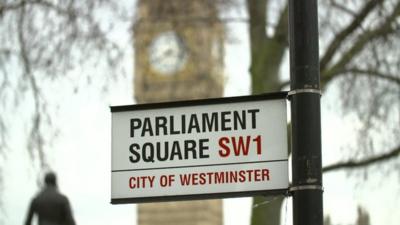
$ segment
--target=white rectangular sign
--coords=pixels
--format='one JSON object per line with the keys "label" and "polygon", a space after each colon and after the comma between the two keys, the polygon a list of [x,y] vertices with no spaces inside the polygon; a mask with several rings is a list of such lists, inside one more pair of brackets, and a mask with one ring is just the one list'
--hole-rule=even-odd
{"label": "white rectangular sign", "polygon": [[287,118],[285,92],[264,95],[189,101],[111,107],[112,117],[111,203],[130,203],[156,201],[199,199],[220,197],[247,196],[256,194],[277,193],[285,191],[289,186],[288,175]]}

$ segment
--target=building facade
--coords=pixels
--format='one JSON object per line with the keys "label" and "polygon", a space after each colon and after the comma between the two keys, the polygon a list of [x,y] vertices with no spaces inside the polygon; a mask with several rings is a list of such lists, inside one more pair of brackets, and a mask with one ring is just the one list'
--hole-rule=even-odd
{"label": "building facade", "polygon": [[[223,69],[224,47],[224,31],[222,23],[218,20],[218,9],[213,0],[176,0],[172,1],[158,0],[140,0],[137,4],[135,22],[133,28],[135,63],[134,86],[134,97],[137,103],[144,103],[222,97],[224,82]],[[205,200],[201,201],[188,201],[157,203],[146,203],[138,205],[138,225],[223,225],[222,200]]]}

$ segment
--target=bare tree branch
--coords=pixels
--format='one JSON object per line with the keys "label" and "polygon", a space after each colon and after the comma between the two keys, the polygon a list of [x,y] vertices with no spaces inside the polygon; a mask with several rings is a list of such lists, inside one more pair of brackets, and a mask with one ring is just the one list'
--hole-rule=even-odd
{"label": "bare tree branch", "polygon": [[357,28],[361,26],[362,23],[369,14],[374,10],[376,6],[382,2],[382,0],[369,0],[367,4],[365,4],[365,5],[358,14],[348,26],[335,36],[334,40],[332,40],[332,41],[325,52],[320,61],[320,66],[321,70],[325,70],[328,64],[341,46],[346,38],[350,36]]}
{"label": "bare tree branch", "polygon": [[331,80],[337,75],[344,71],[346,67],[361,51],[365,49],[365,46],[373,41],[373,40],[384,37],[395,32],[395,30],[392,25],[392,23],[400,14],[400,1],[396,6],[393,11],[384,21],[380,26],[376,28],[362,33],[358,37],[351,47],[345,52],[344,52],[339,61],[329,68],[325,68],[321,67],[321,86],[323,86]]}
{"label": "bare tree branch", "polygon": [[[0,49],[0,103],[7,113],[0,115],[0,158],[7,149],[7,135],[10,130],[7,122],[9,113],[23,101],[29,101],[29,121],[25,122],[27,151],[34,164],[42,168],[47,165],[46,154],[46,148],[53,140],[49,135],[43,136],[49,129],[56,134],[57,127],[53,127],[48,104],[48,94],[51,90],[42,87],[43,83],[63,80],[66,81],[70,80],[71,89],[75,88],[77,82],[69,72],[77,69],[81,69],[83,64],[109,69],[103,72],[108,76],[102,76],[104,81],[103,88],[117,75],[124,75],[121,63],[125,52],[118,40],[108,33],[114,24],[121,22],[119,18],[122,8],[112,11],[118,2],[100,0],[92,1],[78,1],[68,0],[62,1],[40,0],[16,0],[14,1],[0,1],[0,28],[2,45]],[[86,76],[88,84],[92,77],[91,72],[82,70],[81,77]],[[108,22],[105,18],[111,17],[114,21]],[[104,10],[108,10],[104,15]]]}
{"label": "bare tree branch", "polygon": [[357,13],[345,6],[339,3],[335,0],[330,0],[331,5],[336,8],[342,10],[340,11],[346,12],[346,13],[351,15],[355,17],[357,17]]}
{"label": "bare tree branch", "polygon": [[28,5],[35,5],[44,7],[48,9],[54,10],[58,13],[61,14],[68,15],[73,12],[71,11],[66,10],[51,2],[43,0],[20,0],[22,1],[0,5],[0,14],[2,14],[8,11],[18,10]]}
{"label": "bare tree branch", "polygon": [[323,172],[325,173],[334,171],[342,169],[352,169],[365,167],[386,161],[397,157],[400,156],[400,146],[397,146],[397,147],[388,152],[383,154],[370,157],[365,159],[359,160],[352,160],[345,162],[341,162],[337,163],[324,167],[323,168]]}
{"label": "bare tree branch", "polygon": [[0,5],[0,14],[1,16],[4,12],[13,10],[17,10],[24,6],[26,2],[27,1],[20,1],[18,2],[10,3],[6,4],[2,3]]}
{"label": "bare tree branch", "polygon": [[348,73],[350,73],[361,76],[370,76],[375,77],[392,82],[397,83],[395,84],[400,85],[400,78],[390,74],[383,73],[377,70],[370,70],[355,68],[350,68],[342,71],[343,74]]}
{"label": "bare tree branch", "polygon": [[32,158],[34,158],[34,150],[36,150],[39,157],[39,161],[42,167],[47,164],[46,161],[43,146],[43,138],[41,126],[41,114],[40,110],[41,106],[40,99],[40,90],[35,77],[31,69],[31,63],[29,57],[28,50],[26,44],[24,24],[25,20],[26,10],[25,5],[21,5],[23,6],[19,9],[20,11],[17,28],[18,32],[18,38],[20,50],[20,55],[24,70],[24,77],[26,77],[29,82],[32,92],[34,102],[34,106],[33,125],[30,131],[30,136],[28,144],[28,151]]}
{"label": "bare tree branch", "polygon": [[[385,80],[396,83],[398,85],[400,85],[400,77],[398,77],[394,75],[384,73],[377,70],[368,70],[357,68],[347,68],[349,69],[344,69],[339,71],[338,70],[334,77],[338,77],[349,73],[360,76],[369,76],[379,78]],[[280,83],[279,90],[282,90],[290,85],[290,81],[289,80],[285,80]],[[329,82],[327,81],[323,81],[321,87],[324,90],[325,85]]]}

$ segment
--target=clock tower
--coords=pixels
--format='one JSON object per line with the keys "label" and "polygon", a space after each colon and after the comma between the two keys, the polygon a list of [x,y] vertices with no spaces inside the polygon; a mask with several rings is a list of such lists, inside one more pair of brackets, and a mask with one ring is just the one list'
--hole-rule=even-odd
{"label": "clock tower", "polygon": [[[218,10],[214,0],[174,0],[170,1],[162,0],[138,0],[137,5],[135,22],[133,28],[135,65],[134,84],[134,96],[137,103],[142,103],[171,101],[217,97],[222,97],[223,93],[224,79],[223,75],[224,37],[223,25],[218,18]],[[222,200],[207,200],[205,201],[193,201],[139,204],[138,209],[138,225],[222,225]]]}
{"label": "clock tower", "polygon": [[224,32],[223,26],[218,17],[218,10],[214,1],[204,0],[176,0],[170,1],[160,0],[142,1],[137,2],[136,20],[134,26],[134,49],[135,59],[134,96],[137,103],[157,102],[216,97],[221,97],[223,93],[224,77],[223,78]]}

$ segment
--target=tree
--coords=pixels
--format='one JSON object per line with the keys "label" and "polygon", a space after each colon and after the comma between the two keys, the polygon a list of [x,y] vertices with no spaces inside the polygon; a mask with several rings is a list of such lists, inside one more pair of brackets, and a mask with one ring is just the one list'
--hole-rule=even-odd
{"label": "tree", "polygon": [[[60,131],[55,117],[57,108],[49,99],[57,90],[54,86],[58,87],[63,84],[74,92],[78,92],[81,87],[79,83],[84,80],[88,86],[93,83],[103,89],[107,89],[118,76],[125,75],[123,64],[127,57],[131,62],[132,56],[132,40],[130,35],[134,19],[135,0],[127,1],[94,0],[86,1],[64,0],[0,0],[0,38],[1,42],[0,51],[0,102],[1,107],[0,120],[0,210],[2,206],[1,201],[2,187],[5,181],[2,168],[8,154],[14,150],[9,140],[16,132],[26,144],[26,154],[31,158],[33,170],[37,173],[49,167],[48,155],[55,139]],[[216,3],[223,5],[225,0],[216,1],[209,0],[210,5]],[[24,118],[20,117],[16,111],[24,111]],[[24,123],[23,126],[13,126],[17,123]],[[124,38],[117,32],[123,30]],[[193,18],[203,20],[212,18]],[[180,0],[182,4],[188,2]],[[120,39],[127,40],[122,43]],[[93,69],[84,70],[88,67]]]}
{"label": "tree", "polygon": [[[49,104],[49,98],[57,90],[53,87],[60,83],[69,84],[68,88],[79,91],[78,81],[85,80],[88,85],[95,79],[102,84],[102,88],[106,88],[108,83],[123,73],[120,62],[128,48],[117,42],[110,35],[115,25],[122,26],[130,25],[128,9],[121,6],[118,1],[113,2],[104,0],[84,1],[65,0],[61,1],[41,0],[0,0],[0,7],[0,109],[0,161],[6,160],[6,156],[13,149],[8,145],[12,129],[16,129],[21,138],[26,144],[27,154],[31,157],[33,167],[37,170],[45,168],[49,165],[45,155],[58,132],[57,122],[52,113],[57,108]],[[95,68],[100,66],[101,76],[93,74],[94,70],[85,71],[81,65],[89,66]],[[2,194],[3,178],[2,162],[0,168],[0,195]],[[16,124],[22,120],[24,124],[23,128],[17,128]],[[24,114],[19,116],[18,112],[22,110]],[[73,74],[80,73],[79,77]],[[0,209],[2,205],[0,196]]]}
{"label": "tree", "polygon": [[[400,121],[395,115],[399,113],[400,103],[400,77],[398,72],[400,68],[399,52],[400,12],[400,1],[392,0],[349,1],[332,0],[319,2],[320,36],[320,63],[321,87],[325,92],[330,84],[341,84],[342,108],[346,113],[356,112],[359,120],[363,125],[359,131],[359,147],[352,150],[352,160],[337,163],[324,168],[324,172],[347,168],[365,167],[372,164],[376,164],[400,156],[400,144],[395,137],[400,131],[398,125]],[[281,90],[289,85],[289,80],[280,80],[279,72],[284,62],[284,57],[288,49],[288,3],[270,0],[262,0],[258,1],[246,0],[249,19],[249,28],[251,59],[250,71],[251,75],[252,93],[256,94]],[[251,222],[253,225],[266,224],[278,224],[282,198],[253,210]],[[254,205],[266,200],[262,197],[254,197]],[[376,130],[384,133],[376,139]],[[384,145],[388,149],[381,149]],[[278,17],[273,19],[272,14]]]}

